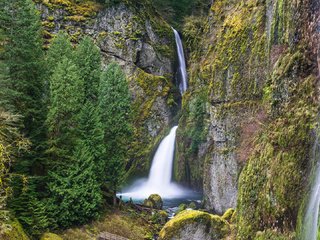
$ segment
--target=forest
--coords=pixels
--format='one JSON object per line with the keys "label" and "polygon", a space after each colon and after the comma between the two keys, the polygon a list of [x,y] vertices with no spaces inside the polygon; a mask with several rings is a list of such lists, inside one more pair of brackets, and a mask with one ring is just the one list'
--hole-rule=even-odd
{"label": "forest", "polygon": [[0,0],[0,240],[63,240],[109,239],[210,240],[320,240],[319,214],[320,200],[319,86],[320,70],[320,2],[315,0],[83,0]]}

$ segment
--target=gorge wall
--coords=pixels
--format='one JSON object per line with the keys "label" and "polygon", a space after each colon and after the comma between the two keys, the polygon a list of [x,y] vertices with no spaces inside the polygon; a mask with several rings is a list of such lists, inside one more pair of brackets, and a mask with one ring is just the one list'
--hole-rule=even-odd
{"label": "gorge wall", "polygon": [[313,143],[313,131],[316,121],[318,98],[319,62],[319,2],[312,0],[302,1],[272,0],[252,0],[234,1],[217,0],[213,2],[208,16],[186,18],[184,29],[184,34],[189,54],[190,90],[183,97],[183,108],[178,131],[178,160],[175,173],[177,179],[188,184],[203,187],[205,204],[206,209],[220,214],[230,207],[237,208],[237,237],[241,239],[277,239],[283,236],[287,239],[293,238],[298,219],[299,208],[302,212],[304,195],[308,189],[308,176],[312,163],[310,153]]}

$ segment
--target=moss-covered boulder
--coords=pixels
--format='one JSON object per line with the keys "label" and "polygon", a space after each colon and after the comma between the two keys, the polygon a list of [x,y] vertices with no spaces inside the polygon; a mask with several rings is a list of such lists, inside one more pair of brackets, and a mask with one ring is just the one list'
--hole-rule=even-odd
{"label": "moss-covered boulder", "polygon": [[0,232],[0,239],[5,240],[29,240],[29,238],[22,227],[18,220],[15,219],[13,220],[7,224],[6,225],[6,230],[5,228],[3,232]]}
{"label": "moss-covered boulder", "polygon": [[163,201],[160,195],[156,194],[152,194],[147,198],[149,199],[145,199],[144,204],[145,206],[156,209],[162,209],[163,205]]}
{"label": "moss-covered boulder", "polygon": [[45,233],[45,235],[44,233],[40,239],[41,240],[63,240],[61,237],[56,234],[52,233]]}
{"label": "moss-covered boulder", "polygon": [[205,240],[211,240],[220,239],[226,236],[230,231],[230,227],[228,223],[219,216],[213,215],[208,213],[195,210],[185,210],[179,214],[167,223],[161,231],[159,236],[161,240],[179,240],[177,239],[190,240],[198,239]]}

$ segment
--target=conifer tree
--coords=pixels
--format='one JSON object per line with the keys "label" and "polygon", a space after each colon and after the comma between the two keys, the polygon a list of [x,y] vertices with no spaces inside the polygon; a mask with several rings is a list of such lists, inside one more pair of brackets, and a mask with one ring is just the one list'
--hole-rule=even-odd
{"label": "conifer tree", "polygon": [[37,172],[36,166],[43,164],[37,162],[42,161],[41,152],[43,148],[42,144],[45,134],[43,127],[46,111],[43,102],[43,76],[45,71],[44,56],[42,45],[41,27],[40,18],[35,8],[33,1],[29,0],[9,0],[0,2],[0,22],[5,38],[4,51],[2,55],[3,61],[5,65],[5,74],[0,77],[0,104],[6,110],[20,115],[23,122],[22,132],[27,136],[32,143],[31,153],[23,158],[26,160],[17,161],[16,168],[19,171],[24,173]]}
{"label": "conifer tree", "polygon": [[48,143],[49,147],[48,151],[51,161],[54,165],[61,165],[65,164],[68,165],[73,153],[77,141],[79,137],[79,115],[81,111],[84,99],[84,88],[83,79],[81,78],[79,70],[75,64],[65,56],[57,66],[50,79],[50,93],[49,110],[46,122],[48,129]]}
{"label": "conifer tree", "polygon": [[119,186],[122,182],[125,174],[125,166],[128,155],[127,153],[132,133],[131,112],[131,98],[126,78],[120,67],[115,63],[111,63],[104,72],[101,77],[99,97],[99,109],[104,132],[104,142],[106,150],[105,157],[105,174],[109,189],[113,191],[114,195],[114,205],[116,199],[115,194]]}
{"label": "conifer tree", "polygon": [[48,69],[47,74],[48,78],[50,78],[58,64],[65,58],[72,60],[73,58],[73,51],[72,46],[70,40],[68,36],[65,32],[60,31],[55,37],[51,44],[46,56],[47,63]]}
{"label": "conifer tree", "polygon": [[98,180],[102,186],[104,179],[103,175],[104,175],[103,169],[104,165],[103,159],[105,155],[104,138],[103,124],[101,122],[99,112],[95,105],[91,101],[87,101],[84,105],[81,113],[79,122],[80,138],[82,142],[81,144],[87,146],[87,152],[93,160],[92,164],[94,165],[95,172]]}
{"label": "conifer tree", "polygon": [[98,89],[101,73],[101,57],[99,48],[95,45],[92,39],[86,36],[79,44],[75,51],[75,55],[74,59],[75,63],[81,70],[81,76],[83,77],[84,81],[85,94],[85,98],[91,101],[97,101]]}
{"label": "conifer tree", "polygon": [[102,195],[100,187],[95,171],[94,159],[89,148],[87,146],[85,142],[80,140],[74,152],[73,158],[69,163],[69,167],[55,172],[51,172],[51,178],[52,180],[49,186],[51,197],[50,201],[51,205],[51,211],[58,225],[65,228],[75,224],[82,224],[98,216],[102,203]]}

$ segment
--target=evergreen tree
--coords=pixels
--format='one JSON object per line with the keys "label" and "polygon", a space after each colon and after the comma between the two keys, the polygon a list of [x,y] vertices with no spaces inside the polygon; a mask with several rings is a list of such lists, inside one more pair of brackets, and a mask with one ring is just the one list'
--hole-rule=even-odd
{"label": "evergreen tree", "polygon": [[102,204],[102,195],[100,187],[95,171],[94,159],[89,148],[87,146],[85,142],[79,141],[74,153],[73,160],[69,162],[69,168],[50,173],[52,181],[49,185],[51,196],[51,210],[59,226],[64,227],[65,228],[75,224],[82,224],[93,218],[97,217]]}
{"label": "evergreen tree", "polygon": [[[47,221],[45,215],[38,218],[34,213],[40,211],[41,207],[36,201],[38,194],[35,190],[39,187],[33,183],[33,179],[41,178],[35,182],[43,184],[44,180],[42,176],[46,173],[44,169],[45,163],[45,156],[44,158],[46,132],[44,128],[44,124],[46,113],[46,107],[44,103],[43,92],[45,67],[44,54],[42,47],[41,24],[39,15],[32,0],[7,0],[0,2],[0,21],[3,49],[1,53],[1,62],[0,87],[0,103],[1,107],[8,111],[21,117],[22,123],[19,128],[22,133],[27,136],[31,143],[29,151],[23,152],[22,150],[13,165],[13,169],[15,176],[19,176],[26,182],[16,181],[10,181],[13,191],[11,207],[26,228],[45,228],[44,222]],[[28,189],[26,192],[20,189]]]}
{"label": "evergreen tree", "polygon": [[72,60],[73,56],[73,50],[69,38],[67,34],[61,31],[55,36],[55,37],[47,53],[47,57],[46,57],[48,69],[47,73],[48,77],[49,78],[50,78],[58,64],[61,63],[64,58],[69,58],[67,59]]}
{"label": "evergreen tree", "polygon": [[124,74],[119,66],[115,63],[111,63],[101,77],[99,97],[99,109],[104,132],[104,142],[106,150],[105,157],[105,174],[109,189],[113,191],[114,195],[114,204],[115,202],[115,194],[120,184],[122,183],[125,172],[125,165],[128,155],[127,153],[132,133],[131,116],[131,97],[129,91],[128,84]]}
{"label": "evergreen tree", "polygon": [[49,110],[46,123],[48,128],[48,143],[49,147],[48,152],[50,156],[51,162],[54,165],[69,164],[77,141],[79,137],[79,116],[84,100],[84,93],[83,80],[80,75],[79,70],[75,64],[70,60],[65,57],[57,66],[50,79],[50,95]]}
{"label": "evergreen tree", "polygon": [[104,165],[103,159],[105,155],[105,149],[103,140],[104,136],[103,125],[100,120],[100,116],[97,108],[95,108],[92,102],[88,101],[88,102],[84,104],[80,117],[79,125],[80,135],[80,139],[82,140],[82,144],[86,146],[88,153],[93,160],[94,169],[98,179],[102,186],[104,179],[103,175],[104,175],[103,169]]}
{"label": "evergreen tree", "polygon": [[42,143],[44,139],[45,135],[43,124],[45,117],[45,107],[43,103],[43,75],[45,70],[44,55],[42,48],[42,42],[40,18],[31,0],[8,0],[0,2],[0,22],[5,38],[4,51],[2,57],[4,63],[5,73],[0,76],[0,104],[4,109],[22,117],[23,125],[22,130],[32,143],[31,153],[16,163],[16,169],[21,172],[28,173],[41,171],[42,158],[41,153],[43,149]]}
{"label": "evergreen tree", "polygon": [[81,75],[84,79],[85,97],[87,99],[96,101],[97,99],[99,82],[101,73],[101,57],[99,48],[95,45],[91,38],[85,37],[79,44],[75,52],[75,63],[81,70]]}

